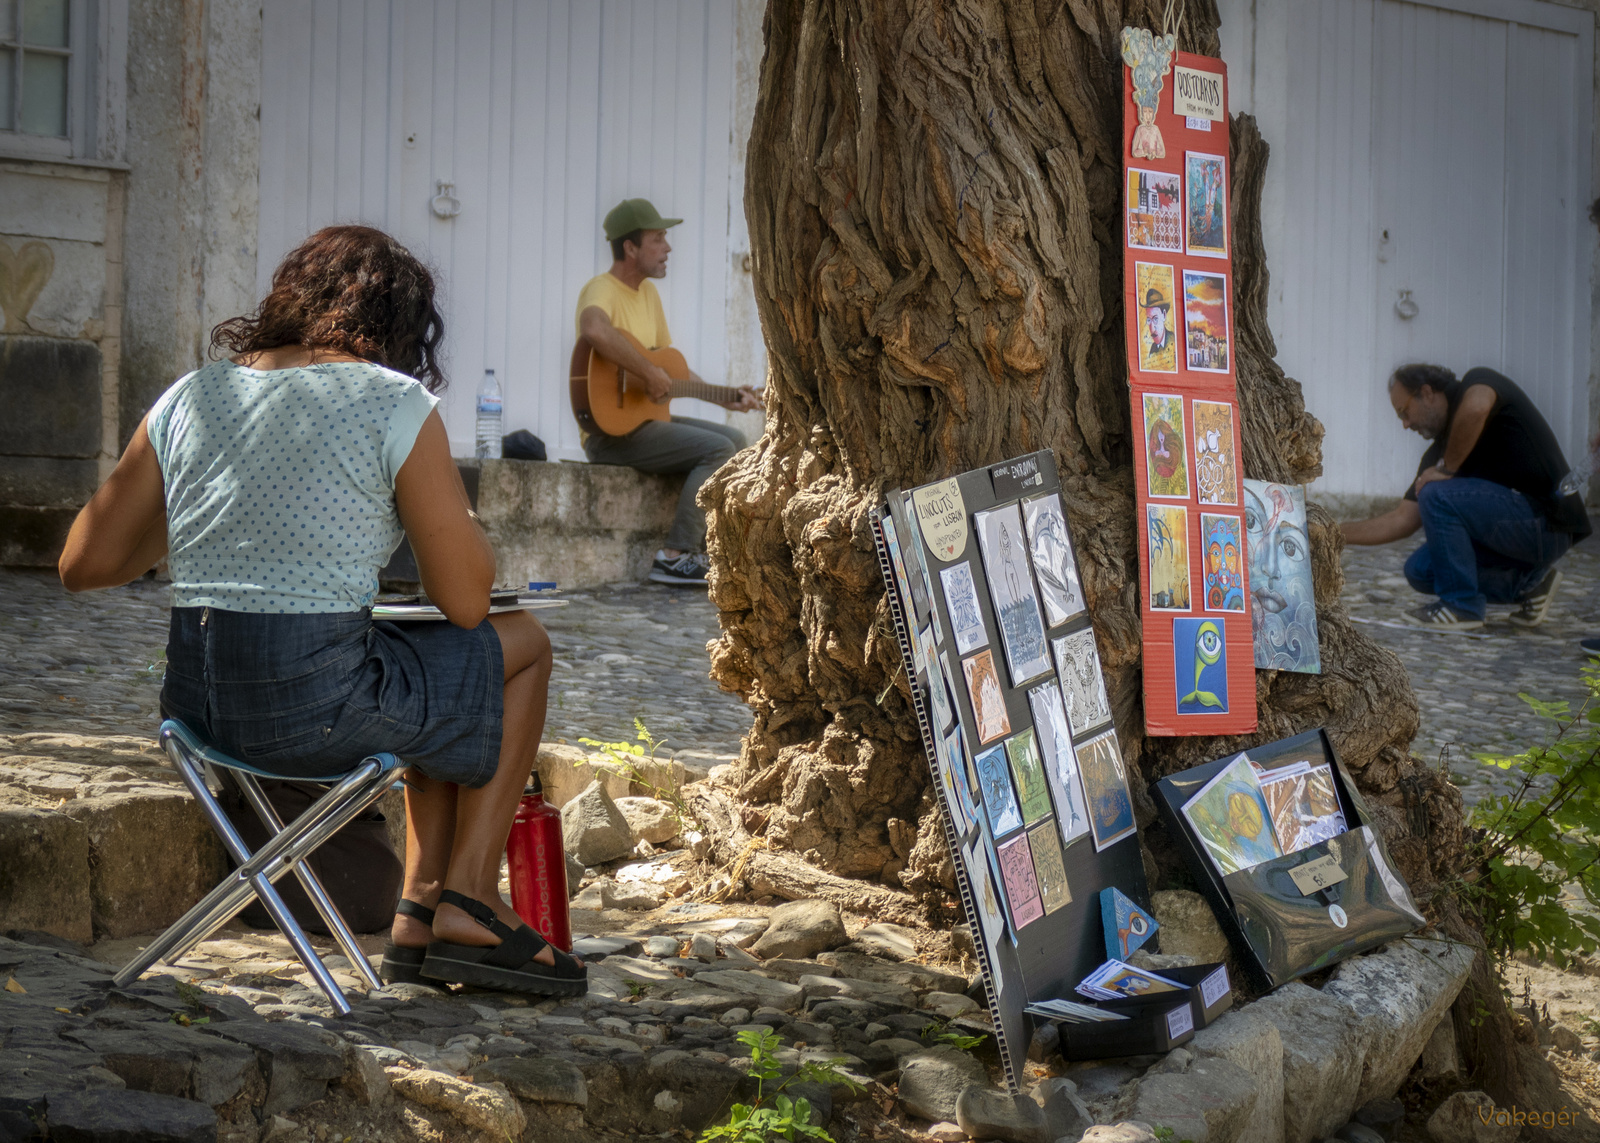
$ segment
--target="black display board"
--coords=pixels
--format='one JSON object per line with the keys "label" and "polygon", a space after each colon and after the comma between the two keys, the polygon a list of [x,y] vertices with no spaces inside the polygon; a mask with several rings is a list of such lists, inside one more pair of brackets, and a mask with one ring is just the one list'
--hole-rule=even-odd
{"label": "black display board", "polygon": [[[892,492],[874,522],[889,601],[964,905],[984,976],[1002,1065],[1012,1090],[1017,1090],[1034,1023],[1023,1007],[1038,1000],[1076,997],[1073,987],[1107,959],[1099,893],[1114,886],[1148,911],[1149,900],[1132,808],[1064,510],[1059,510],[1060,485],[1053,454],[1046,450],[911,490]],[[1008,893],[1008,874],[988,864],[990,854],[1003,850],[1013,872],[1020,854],[1039,853],[1037,870],[1046,870],[1050,841],[1057,843],[1069,902],[1049,875],[1040,874],[1039,915],[1019,923],[1028,895]],[[986,774],[992,792],[996,746],[1023,759],[1009,770],[1018,821],[1010,826],[1003,795],[985,800]],[[1004,895],[1004,931],[992,940],[994,914],[978,897],[986,881]],[[1024,778],[1029,736],[1046,776],[1048,805],[1040,800],[1037,784]],[[1064,720],[1035,725],[1052,685],[1061,699]],[[1081,768],[1075,793],[1055,742],[1070,738],[1070,759]],[[1025,602],[1031,592],[1042,630],[1034,633]],[[966,789],[949,768],[959,755]]]}
{"label": "black display board", "polygon": [[[1319,729],[1249,749],[1248,758],[1267,771],[1302,761],[1329,762],[1348,832],[1269,861],[1225,875],[1219,873],[1181,808],[1239,753],[1166,777],[1156,784],[1158,807],[1184,855],[1190,871],[1258,985],[1270,989],[1411,932],[1425,923],[1378,836],[1369,807],[1344,769],[1326,731]],[[1335,868],[1340,879],[1323,888],[1297,884],[1290,871],[1317,861]]]}

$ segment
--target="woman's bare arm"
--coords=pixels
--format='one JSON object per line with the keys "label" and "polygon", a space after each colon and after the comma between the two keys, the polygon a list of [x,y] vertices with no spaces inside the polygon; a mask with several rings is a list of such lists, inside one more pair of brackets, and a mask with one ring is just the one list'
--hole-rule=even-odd
{"label": "woman's bare arm", "polygon": [[70,530],[57,568],[64,587],[73,592],[116,586],[129,582],[152,568],[167,551],[167,523],[161,470],[147,432],[146,419],[141,419],[122,457],[113,472],[78,515]]}
{"label": "woman's bare arm", "polygon": [[436,410],[428,416],[409,455],[396,476],[396,506],[414,553],[425,592],[452,623],[470,630],[487,616],[495,572],[495,555],[482,530],[470,515],[470,502],[449,449],[448,436]]}

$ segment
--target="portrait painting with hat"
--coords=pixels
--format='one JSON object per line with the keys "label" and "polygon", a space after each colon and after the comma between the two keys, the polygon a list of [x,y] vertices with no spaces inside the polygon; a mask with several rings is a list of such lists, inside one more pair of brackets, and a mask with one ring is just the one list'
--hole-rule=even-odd
{"label": "portrait painting with hat", "polygon": [[1140,326],[1138,339],[1140,371],[1177,373],[1177,343],[1171,320],[1172,301],[1174,294],[1174,274],[1170,265],[1136,263],[1136,296]]}

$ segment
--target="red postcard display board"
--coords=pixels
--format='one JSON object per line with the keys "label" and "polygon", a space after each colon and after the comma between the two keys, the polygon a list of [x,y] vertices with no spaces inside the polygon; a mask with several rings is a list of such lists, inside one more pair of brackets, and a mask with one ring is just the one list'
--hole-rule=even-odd
{"label": "red postcard display board", "polygon": [[1125,67],[1123,208],[1126,323],[1134,432],[1143,438],[1135,447],[1144,656],[1144,703],[1147,732],[1154,735],[1219,735],[1252,732],[1257,726],[1250,594],[1245,563],[1240,424],[1235,377],[1226,71],[1222,60],[1177,52],[1154,97],[1149,89],[1160,66],[1161,41],[1155,40],[1156,64],[1140,71],[1141,91],[1136,94],[1136,67]]}

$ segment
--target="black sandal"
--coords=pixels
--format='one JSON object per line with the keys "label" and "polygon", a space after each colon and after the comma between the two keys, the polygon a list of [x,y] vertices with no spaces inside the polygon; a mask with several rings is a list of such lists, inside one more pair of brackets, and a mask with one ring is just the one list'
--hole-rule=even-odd
{"label": "black sandal", "polygon": [[[404,983],[425,983],[422,977],[421,970],[426,954],[426,947],[400,947],[390,940],[385,945],[378,973],[379,977],[385,984]],[[431,927],[436,911],[411,900],[401,898],[396,905],[395,913],[414,918]]]}
{"label": "black sandal", "polygon": [[[502,939],[498,946],[482,947],[435,941],[428,945],[420,973],[426,980],[550,996],[579,996],[587,993],[587,970],[570,955],[550,945],[548,941],[526,924],[514,929],[502,922],[489,906],[451,890],[443,890],[440,900],[464,910],[478,923]],[[551,947],[556,963],[550,967],[533,959],[544,947]]]}

